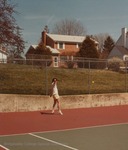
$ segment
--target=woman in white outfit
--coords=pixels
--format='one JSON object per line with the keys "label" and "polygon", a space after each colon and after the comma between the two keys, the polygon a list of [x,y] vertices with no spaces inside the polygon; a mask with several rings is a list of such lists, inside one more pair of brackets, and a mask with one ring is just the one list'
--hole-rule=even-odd
{"label": "woman in white outfit", "polygon": [[53,106],[52,113],[54,113],[56,104],[58,109],[59,114],[63,115],[63,114],[60,108],[60,102],[59,97],[60,99],[57,86],[57,81],[59,81],[55,78],[52,79],[52,84],[50,96],[52,96],[54,101]]}

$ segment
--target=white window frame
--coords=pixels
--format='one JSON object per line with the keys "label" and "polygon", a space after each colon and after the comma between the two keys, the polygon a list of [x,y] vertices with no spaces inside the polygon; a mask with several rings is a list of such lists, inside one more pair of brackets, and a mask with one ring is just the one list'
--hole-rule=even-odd
{"label": "white window frame", "polygon": [[77,49],[80,48],[80,43],[76,43],[76,47]]}
{"label": "white window frame", "polygon": [[128,55],[124,55],[123,58],[124,61],[127,61],[128,59]]}
{"label": "white window frame", "polygon": [[[57,47],[58,49],[65,49],[65,43],[63,43],[61,42],[57,44]],[[62,45],[60,46],[61,43]],[[62,47],[61,47],[62,46]]]}
{"label": "white window frame", "polygon": [[59,58],[56,56],[54,56],[53,59],[53,67],[58,67],[58,63],[59,59],[58,61]]}
{"label": "white window frame", "polygon": [[79,44],[77,42],[76,44],[76,48],[79,48]]}

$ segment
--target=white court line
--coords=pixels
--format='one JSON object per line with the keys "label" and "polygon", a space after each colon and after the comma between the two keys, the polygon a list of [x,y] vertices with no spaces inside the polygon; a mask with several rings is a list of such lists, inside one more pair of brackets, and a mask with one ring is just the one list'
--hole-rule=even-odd
{"label": "white court line", "polygon": [[94,125],[85,127],[73,128],[68,129],[56,130],[47,131],[39,132],[31,132],[34,134],[47,133],[61,132],[70,131],[77,130],[88,129],[97,128],[108,127],[117,126],[124,125],[128,125],[128,122],[124,123],[111,124],[99,125]]}
{"label": "white court line", "polygon": [[37,138],[42,139],[49,142],[62,146],[72,150],[79,150],[77,149],[64,144],[51,140],[40,136],[35,135],[35,134],[30,133],[28,134]]}
{"label": "white court line", "polygon": [[0,146],[1,147],[6,150],[10,150],[9,149],[1,145]]}
{"label": "white court line", "polygon": [[4,135],[0,135],[0,139],[2,137],[4,137],[17,136],[28,135],[28,133],[22,133],[20,134],[14,134]]}

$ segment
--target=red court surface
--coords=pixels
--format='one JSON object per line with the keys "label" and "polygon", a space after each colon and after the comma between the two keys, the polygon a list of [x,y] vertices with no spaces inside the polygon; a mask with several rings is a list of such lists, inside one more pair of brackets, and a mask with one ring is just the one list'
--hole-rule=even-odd
{"label": "red court surface", "polygon": [[50,111],[46,111],[26,112],[18,112],[4,113],[0,113],[0,135],[5,135],[20,134],[25,133],[42,132],[47,131],[60,130],[78,128],[88,127],[93,126],[106,125],[113,124],[128,123],[128,105],[124,106],[119,106],[103,107],[89,108],[69,109],[62,110],[64,114],[65,115],[60,115],[56,113],[51,115]]}
{"label": "red court surface", "polygon": [[4,148],[0,147],[0,150],[6,150]]}

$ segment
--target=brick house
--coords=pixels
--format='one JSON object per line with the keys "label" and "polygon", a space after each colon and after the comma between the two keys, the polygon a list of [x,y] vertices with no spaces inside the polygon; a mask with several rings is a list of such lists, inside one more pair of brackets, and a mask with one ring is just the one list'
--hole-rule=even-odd
{"label": "brick house", "polygon": [[47,45],[58,50],[59,51],[61,56],[69,55],[73,55],[73,57],[76,53],[77,52],[79,51],[79,47],[82,42],[84,41],[85,37],[86,36],[78,36],[64,35],[52,34],[46,33],[45,29],[42,33],[42,40],[45,46],[46,45]]}
{"label": "brick house", "polygon": [[108,57],[109,59],[113,57],[117,57],[123,60],[128,60],[128,29],[126,28],[122,28],[121,30],[121,34],[114,47],[110,53]]}
{"label": "brick house", "polygon": [[[72,36],[66,35],[50,34],[48,33],[44,30],[41,35],[41,39],[44,44],[47,48],[49,48],[52,53],[52,62],[53,60],[52,66],[54,67],[58,67],[62,64],[60,64],[60,60],[62,56],[65,57],[67,58],[65,59],[70,59],[71,57],[71,59],[77,54],[75,53],[79,51],[79,48],[80,44],[84,41],[85,37],[86,36]],[[36,49],[37,45],[31,45],[26,53],[26,58],[29,58],[29,54],[30,55],[34,54]]]}
{"label": "brick house", "polygon": [[[47,33],[45,29],[41,34],[41,39],[45,46],[49,48],[51,50],[52,54],[52,62],[53,60],[52,66],[54,67],[58,67],[62,65],[62,63],[61,63],[63,59],[69,60],[73,60],[73,58],[79,50],[79,48],[82,43],[85,39],[87,37],[83,36],[75,36],[67,35],[51,34]],[[28,51],[27,50],[26,56],[29,54],[34,52],[35,46],[31,46]],[[98,42],[93,39],[92,40],[96,43],[96,47],[98,44]]]}
{"label": "brick house", "polygon": [[63,58],[68,59],[73,59],[73,55],[74,57],[79,50],[79,47],[82,42],[84,41],[85,37],[86,36],[78,36],[64,35],[54,34],[50,34],[48,33],[44,30],[42,33],[42,42],[43,42],[45,46],[50,46],[48,47],[56,50],[59,52],[58,55],[54,56],[56,55],[52,56],[54,57],[53,59],[53,63],[57,65],[55,66],[61,66],[63,64],[62,61]]}

